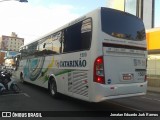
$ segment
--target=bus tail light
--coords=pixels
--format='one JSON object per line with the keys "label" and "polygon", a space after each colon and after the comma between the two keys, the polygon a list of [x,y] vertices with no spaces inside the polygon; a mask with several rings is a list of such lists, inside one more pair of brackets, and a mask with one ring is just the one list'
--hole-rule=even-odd
{"label": "bus tail light", "polygon": [[146,74],[144,80],[146,83],[147,79],[147,75]]}
{"label": "bus tail light", "polygon": [[101,56],[97,58],[94,63],[94,82],[101,83],[101,84],[105,84],[104,71],[104,66],[103,57]]}

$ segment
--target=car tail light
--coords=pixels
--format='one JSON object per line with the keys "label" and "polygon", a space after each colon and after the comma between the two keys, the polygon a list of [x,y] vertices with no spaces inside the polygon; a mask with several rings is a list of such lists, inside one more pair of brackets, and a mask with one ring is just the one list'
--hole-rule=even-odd
{"label": "car tail light", "polygon": [[94,82],[101,83],[101,84],[105,84],[104,71],[104,66],[103,57],[101,56],[97,58],[94,63]]}

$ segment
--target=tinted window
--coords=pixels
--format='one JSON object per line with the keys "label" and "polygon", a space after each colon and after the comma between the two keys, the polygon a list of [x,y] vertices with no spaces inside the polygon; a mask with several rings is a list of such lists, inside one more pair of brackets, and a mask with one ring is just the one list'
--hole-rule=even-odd
{"label": "tinted window", "polygon": [[21,47],[20,53],[21,51],[21,56],[24,57],[28,56],[29,55],[33,55],[36,51],[37,53],[37,48],[38,42],[34,42],[30,44],[26,46],[25,45],[22,49]]}
{"label": "tinted window", "polygon": [[60,53],[60,49],[61,45],[60,41],[61,37],[61,32],[56,32],[58,33],[55,33],[46,37],[43,39],[39,41],[39,44],[38,49],[40,53],[47,54],[47,55],[50,54],[55,54]]}
{"label": "tinted window", "polygon": [[28,54],[31,54],[35,52],[36,50],[37,52],[37,48],[38,42],[34,42],[34,43],[28,45],[27,52],[28,50]]}
{"label": "tinted window", "polygon": [[143,23],[140,19],[132,15],[115,10],[111,9],[102,8],[101,11],[101,17],[102,27],[102,31],[112,36],[125,39],[132,40],[144,40],[145,38],[145,31]]}
{"label": "tinted window", "polygon": [[63,52],[69,52],[76,51],[85,50],[90,48],[91,40],[91,19],[87,19],[83,21],[75,24],[71,26],[70,26],[66,29],[64,29],[64,44],[63,48],[64,46]]}
{"label": "tinted window", "polygon": [[57,54],[65,52],[72,52],[77,51],[86,50],[90,48],[92,31],[91,23],[91,19],[87,19],[85,20],[70,26],[58,32],[48,36],[38,41],[32,43],[28,45],[23,47],[20,51],[22,55],[22,57],[25,57],[29,55],[34,55],[39,56],[53,54]]}

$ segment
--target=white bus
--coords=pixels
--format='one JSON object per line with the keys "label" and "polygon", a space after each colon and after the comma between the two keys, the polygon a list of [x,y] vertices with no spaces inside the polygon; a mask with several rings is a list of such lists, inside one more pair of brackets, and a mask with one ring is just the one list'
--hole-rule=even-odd
{"label": "white bus", "polygon": [[147,56],[145,34],[145,30],[143,22],[137,17],[127,13],[120,11],[112,9],[102,7],[91,12],[42,37],[38,39],[31,43],[21,47],[20,50],[21,54],[20,69],[21,70],[20,75],[21,80],[27,82],[49,89],[50,93],[55,98],[59,92],[60,93],[76,98],[87,101],[94,102],[98,102],[110,99],[142,95],[146,93],[147,86],[146,75],[146,60]]}

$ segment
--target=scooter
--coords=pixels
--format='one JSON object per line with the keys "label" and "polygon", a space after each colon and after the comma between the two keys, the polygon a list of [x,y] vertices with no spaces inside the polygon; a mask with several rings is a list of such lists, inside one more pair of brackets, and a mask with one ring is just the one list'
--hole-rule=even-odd
{"label": "scooter", "polygon": [[19,93],[20,91],[20,89],[17,84],[15,80],[11,78],[12,74],[11,71],[3,70],[4,71],[0,71],[0,94],[10,93],[14,92],[12,93]]}

